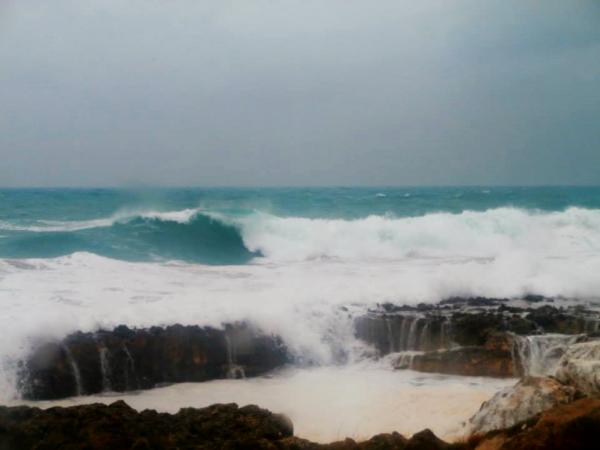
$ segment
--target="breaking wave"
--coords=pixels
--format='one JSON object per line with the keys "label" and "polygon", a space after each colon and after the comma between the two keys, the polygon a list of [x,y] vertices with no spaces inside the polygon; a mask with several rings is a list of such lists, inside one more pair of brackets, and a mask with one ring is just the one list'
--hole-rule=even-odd
{"label": "breaking wave", "polygon": [[322,259],[335,260],[402,260],[414,258],[474,259],[497,258],[512,254],[526,254],[533,258],[567,258],[598,254],[600,250],[600,210],[573,208],[558,212],[545,212],[512,208],[498,208],[481,212],[467,211],[460,213],[431,213],[423,216],[398,218],[390,215],[375,215],[353,220],[275,216],[257,211],[236,215],[192,209],[167,212],[150,211],[87,221],[58,222],[42,221],[30,226],[20,226],[0,222],[0,229],[11,234],[0,241],[0,256],[14,258],[43,258],[60,256],[82,251],[128,261],[179,260],[212,264],[241,264],[252,260],[261,261],[297,262]]}

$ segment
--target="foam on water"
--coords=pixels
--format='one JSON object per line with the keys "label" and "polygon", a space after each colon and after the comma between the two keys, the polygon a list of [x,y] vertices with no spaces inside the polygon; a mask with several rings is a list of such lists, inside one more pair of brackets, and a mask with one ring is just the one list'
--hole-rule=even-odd
{"label": "foam on water", "polygon": [[150,409],[174,413],[182,407],[203,407],[216,403],[256,404],[275,412],[284,413],[292,419],[296,436],[320,442],[329,442],[347,437],[366,439],[378,433],[396,431],[408,436],[429,427],[440,437],[450,440],[461,436],[463,422],[476,412],[483,401],[488,400],[497,390],[514,384],[514,380],[467,377],[456,377],[420,374],[410,371],[391,371],[387,366],[362,364],[339,367],[323,367],[308,369],[291,369],[278,373],[271,377],[242,380],[221,380],[202,383],[184,383],[134,394],[79,397],[57,401],[29,402],[35,406],[48,407],[59,405],[66,406],[94,402],[109,403],[121,398],[137,410]]}
{"label": "foam on water", "polygon": [[76,330],[93,331],[101,327],[110,328],[120,324],[143,327],[176,323],[219,326],[237,320],[249,320],[267,332],[279,334],[293,353],[301,360],[325,364],[333,363],[341,352],[351,360],[360,358],[365,349],[353,336],[353,319],[378,302],[414,303],[437,301],[448,296],[468,295],[513,297],[531,292],[580,298],[600,292],[600,262],[597,258],[565,261],[561,259],[532,259],[519,255],[486,260],[462,258],[414,258],[396,261],[346,262],[326,260],[282,264],[267,262],[235,266],[209,266],[177,262],[155,263],[129,263],[84,253],[52,259],[0,260],[0,294],[3,310],[0,320],[3,337],[0,344],[4,374],[1,378],[4,396],[14,396],[14,370],[19,359],[24,357],[38,337],[61,337]]}
{"label": "foam on water", "polygon": [[459,257],[480,258],[495,258],[517,253],[525,253],[534,258],[563,258],[597,255],[600,250],[600,211],[577,208],[570,208],[565,211],[548,213],[510,208],[499,208],[483,212],[465,211],[459,214],[434,213],[419,217],[400,218],[376,215],[354,220],[332,219],[316,219],[297,217],[280,217],[259,213],[243,218],[229,219],[217,213],[211,216],[239,224],[244,242],[250,250],[259,252],[269,259],[280,261],[294,261],[327,258],[362,260],[382,259],[393,260],[410,257],[453,258]]}

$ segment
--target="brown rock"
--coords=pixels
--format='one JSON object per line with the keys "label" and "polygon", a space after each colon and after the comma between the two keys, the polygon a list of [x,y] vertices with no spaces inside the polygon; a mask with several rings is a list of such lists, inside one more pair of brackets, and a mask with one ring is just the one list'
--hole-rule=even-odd
{"label": "brown rock", "polygon": [[432,352],[414,356],[411,367],[415,371],[471,376],[514,377],[514,368],[513,359],[510,351],[504,350],[494,350],[483,347],[465,347],[452,350]]}
{"label": "brown rock", "polygon": [[569,404],[555,407],[530,420],[503,431],[490,432],[469,447],[479,450],[596,450],[600,441],[600,398],[584,398]]}
{"label": "brown rock", "polygon": [[563,385],[552,378],[542,378],[528,377],[520,381],[516,385],[502,390],[497,393],[489,400],[483,403],[479,411],[469,419],[468,426],[471,433],[482,433],[497,429],[504,429],[525,421],[544,411],[561,404],[569,403],[575,399],[576,391],[573,387]]}
{"label": "brown rock", "polygon": [[462,449],[463,446],[445,444],[428,429],[416,434],[409,440],[397,433],[381,434],[363,442],[347,439],[329,444],[318,444],[292,436],[293,426],[288,418],[254,406],[239,407],[235,404],[215,405],[203,409],[185,408],[172,415],[149,410],[137,412],[121,400],[110,405],[97,404],[42,410],[37,408],[23,407],[9,408],[0,406],[0,446],[1,450],[56,449],[81,450],[120,449],[152,450],[183,449],[210,450],[214,449],[283,450],[441,450]]}
{"label": "brown rock", "polygon": [[52,448],[97,450],[104,449],[165,449],[180,448],[209,449],[222,448],[275,449],[275,443],[291,435],[290,421],[255,406],[239,408],[235,404],[215,405],[201,409],[186,408],[173,415],[148,410],[138,413],[120,400],[108,406],[97,404],[65,408],[52,408],[45,410],[24,407],[18,408],[0,407],[0,447],[4,450],[48,449]]}

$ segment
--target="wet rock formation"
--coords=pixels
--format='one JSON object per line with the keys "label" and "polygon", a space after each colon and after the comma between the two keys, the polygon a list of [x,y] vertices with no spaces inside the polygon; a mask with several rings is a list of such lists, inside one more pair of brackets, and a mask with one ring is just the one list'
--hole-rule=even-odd
{"label": "wet rock formation", "polygon": [[278,337],[266,335],[246,324],[241,323],[227,326],[222,330],[205,327],[173,325],[165,328],[135,329],[121,326],[109,331],[101,331],[94,333],[77,333],[70,335],[60,342],[52,342],[41,344],[24,364],[21,373],[21,392],[25,399],[54,399],[106,391],[123,391],[150,388],[167,383],[202,381],[220,378],[235,378],[260,375],[285,364],[289,359],[286,349]]}
{"label": "wet rock formation", "polygon": [[205,449],[228,448],[252,448],[261,449],[274,448],[269,444],[293,435],[293,428],[289,419],[254,406],[239,408],[235,404],[215,405],[201,409],[182,409],[175,415],[158,413],[150,409],[139,413],[120,400],[108,406],[96,404],[65,408],[53,408],[46,410],[25,407],[11,408],[0,407],[0,448],[20,450],[39,448],[98,449],[163,449],[184,448]]}
{"label": "wet rock formation", "polygon": [[234,404],[213,405],[202,409],[186,408],[173,415],[149,410],[137,412],[121,400],[110,405],[95,404],[63,408],[58,407],[45,410],[27,407],[0,407],[0,447],[4,450],[19,450],[61,448],[73,450],[127,449],[136,450],[186,449],[211,450],[215,449],[282,450],[443,450],[462,449],[463,445],[452,445],[439,440],[430,430],[425,430],[408,439],[397,433],[381,434],[363,442],[356,442],[350,439],[329,444],[318,444],[293,436],[293,424],[286,416],[275,414],[255,406],[247,406],[240,408]]}
{"label": "wet rock formation", "polygon": [[556,378],[563,383],[574,386],[583,393],[590,396],[596,396],[600,395],[600,340],[593,341],[575,344],[569,347],[560,361],[558,365],[559,367],[556,374]]}
{"label": "wet rock formation", "polygon": [[397,433],[381,434],[361,443],[350,439],[328,444],[315,443],[293,436],[293,425],[287,417],[253,406],[239,407],[235,404],[215,405],[203,409],[185,408],[174,414],[159,413],[153,410],[137,412],[121,401],[108,405],[96,404],[62,408],[58,407],[45,410],[27,407],[0,407],[0,447],[4,450],[19,450],[61,448],[73,450],[127,449],[136,450],[190,449],[207,450],[217,449],[296,450],[560,450],[596,450],[600,432],[600,398],[584,398],[565,405],[559,405],[509,428],[473,435],[466,440],[451,444],[438,439],[430,430],[425,430],[407,439]]}
{"label": "wet rock formation", "polygon": [[589,339],[586,335],[541,334],[543,335],[521,336],[513,336],[514,350],[514,357],[516,369],[516,373],[522,376],[551,376],[555,375],[561,359],[567,350],[574,344]]}
{"label": "wet rock formation", "polygon": [[415,307],[384,304],[355,320],[355,333],[358,338],[372,345],[380,355],[399,353],[395,362],[395,368],[451,374],[500,377],[553,375],[558,367],[559,360],[570,345],[597,334],[600,327],[600,313],[576,305],[557,307],[552,304],[555,300],[532,296],[517,300],[477,298],[452,298],[433,305],[422,304]]}
{"label": "wet rock formation", "polygon": [[[463,347],[453,350],[430,352],[413,356],[410,366],[410,369],[422,372],[439,373],[468,376],[513,377],[515,372],[512,358],[510,352],[499,350],[491,350],[484,347]],[[396,368],[401,368],[397,364]]]}
{"label": "wet rock formation", "polygon": [[[403,306],[385,304],[354,320],[356,338],[371,345],[379,356],[395,354],[395,368],[460,375],[504,377],[553,375],[567,347],[597,334],[600,322],[600,313],[579,307],[555,307],[549,299],[533,297],[519,300],[471,298],[467,299],[453,298],[433,305]],[[133,329],[124,326],[92,333],[75,333],[58,342],[44,342],[23,362],[20,374],[20,389],[25,399],[51,399],[110,391],[119,392],[149,388],[168,383],[203,381],[227,377],[234,378],[259,375],[290,362],[291,358],[279,337],[266,334],[243,322],[217,328],[175,325],[163,328]],[[559,331],[572,334],[553,334],[548,331]]]}
{"label": "wet rock formation", "polygon": [[531,419],[504,430],[490,432],[482,436],[473,436],[465,445],[466,449],[471,450],[590,450],[597,449],[600,436],[600,398],[584,398],[569,404],[557,406]]}
{"label": "wet rock formation", "polygon": [[576,389],[570,386],[566,386],[551,378],[544,378],[526,377],[512,387],[506,388],[498,392],[489,400],[483,403],[479,411],[469,420],[468,428],[471,433],[482,433],[494,430],[508,428],[530,419],[544,411],[556,406],[572,402],[576,396]]}

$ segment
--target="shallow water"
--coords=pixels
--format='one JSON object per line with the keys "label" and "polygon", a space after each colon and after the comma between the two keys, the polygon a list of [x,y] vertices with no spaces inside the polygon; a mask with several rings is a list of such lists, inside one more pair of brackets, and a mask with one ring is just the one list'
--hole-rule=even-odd
{"label": "shallow water", "polygon": [[44,407],[74,405],[94,402],[109,403],[121,398],[137,410],[150,409],[173,413],[186,406],[202,407],[217,403],[257,404],[274,412],[285,413],[293,420],[296,436],[319,442],[329,442],[347,437],[365,439],[379,433],[397,431],[407,437],[427,427],[443,439],[451,440],[461,436],[463,422],[476,412],[481,404],[501,388],[514,384],[515,380],[423,374],[411,371],[393,371],[382,365],[363,364],[350,366],[284,370],[269,377],[241,380],[220,380],[201,383],[186,383],[125,395],[120,394],[78,397],[57,401],[31,402],[26,404]]}

